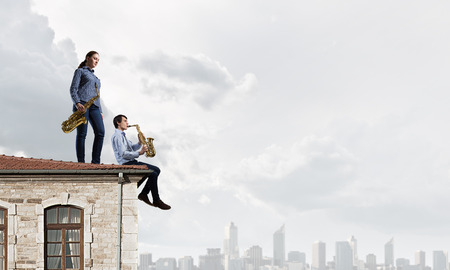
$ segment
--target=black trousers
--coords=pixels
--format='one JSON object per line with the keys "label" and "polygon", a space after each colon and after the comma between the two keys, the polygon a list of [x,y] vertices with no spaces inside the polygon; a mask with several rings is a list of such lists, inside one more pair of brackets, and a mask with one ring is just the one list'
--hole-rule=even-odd
{"label": "black trousers", "polygon": [[141,181],[147,179],[147,180],[144,187],[141,192],[142,193],[147,195],[151,191],[153,202],[159,201],[160,200],[159,195],[157,181],[158,181],[158,177],[160,173],[160,169],[156,166],[142,162],[135,160],[124,163],[124,165],[143,165],[147,166],[148,169],[152,170],[152,172],[144,177],[143,177]]}

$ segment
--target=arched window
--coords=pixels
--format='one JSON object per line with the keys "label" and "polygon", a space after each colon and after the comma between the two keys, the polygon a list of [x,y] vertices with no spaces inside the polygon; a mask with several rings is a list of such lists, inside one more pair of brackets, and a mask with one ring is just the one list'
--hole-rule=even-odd
{"label": "arched window", "polygon": [[44,231],[45,243],[44,251],[45,259],[45,269],[83,269],[83,222],[83,210],[73,206],[61,205],[59,206],[54,206],[46,209],[44,218],[45,226],[45,233]]}
{"label": "arched window", "polygon": [[0,209],[0,247],[1,251],[0,262],[0,269],[7,269],[7,240],[8,236],[7,225],[8,224],[7,219],[7,209],[1,208]]}

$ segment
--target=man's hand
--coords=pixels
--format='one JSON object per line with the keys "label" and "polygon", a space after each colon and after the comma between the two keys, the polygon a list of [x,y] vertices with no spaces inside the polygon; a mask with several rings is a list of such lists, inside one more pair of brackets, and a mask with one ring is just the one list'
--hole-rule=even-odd
{"label": "man's hand", "polygon": [[139,153],[139,155],[143,155],[148,149],[146,145],[143,145]]}

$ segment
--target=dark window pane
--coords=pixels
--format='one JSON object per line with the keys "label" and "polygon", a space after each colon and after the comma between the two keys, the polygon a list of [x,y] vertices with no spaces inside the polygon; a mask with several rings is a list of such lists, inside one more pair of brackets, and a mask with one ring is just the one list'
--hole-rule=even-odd
{"label": "dark window pane", "polygon": [[80,258],[78,257],[67,257],[66,260],[66,269],[79,269],[80,267]]}
{"label": "dark window pane", "polygon": [[59,208],[58,211],[59,209],[59,214],[58,223],[62,224],[69,223],[69,208],[65,208],[67,207],[63,208]]}
{"label": "dark window pane", "polygon": [[62,236],[61,230],[48,230],[47,233],[47,241],[52,242],[61,242],[62,240],[61,236]]}
{"label": "dark window pane", "polygon": [[80,210],[75,208],[71,208],[71,212],[70,223],[80,223],[81,221],[81,212]]}
{"label": "dark window pane", "polygon": [[4,241],[4,232],[2,231],[0,231],[0,243],[3,243]]}
{"label": "dark window pane", "polygon": [[57,214],[57,210],[55,207],[54,209],[50,209],[46,211],[46,214],[47,224],[53,224],[57,223],[57,217],[56,212]]}
{"label": "dark window pane", "polygon": [[80,244],[76,243],[69,243],[71,244],[66,244],[66,255],[80,255]]}
{"label": "dark window pane", "polygon": [[4,224],[4,215],[5,211],[4,210],[0,210],[0,224]]}
{"label": "dark window pane", "polygon": [[50,269],[61,269],[61,257],[48,257],[47,260],[47,268]]}
{"label": "dark window pane", "polygon": [[49,256],[56,255],[62,255],[61,249],[62,245],[60,244],[47,244],[47,253]]}

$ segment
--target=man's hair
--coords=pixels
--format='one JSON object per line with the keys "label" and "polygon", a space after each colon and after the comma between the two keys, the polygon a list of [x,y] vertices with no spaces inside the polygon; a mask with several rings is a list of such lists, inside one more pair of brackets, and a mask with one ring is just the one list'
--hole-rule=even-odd
{"label": "man's hair", "polygon": [[122,122],[122,117],[126,119],[128,118],[124,115],[120,115],[122,114],[115,116],[113,120],[113,125],[114,123],[115,128],[118,128],[118,124]]}

